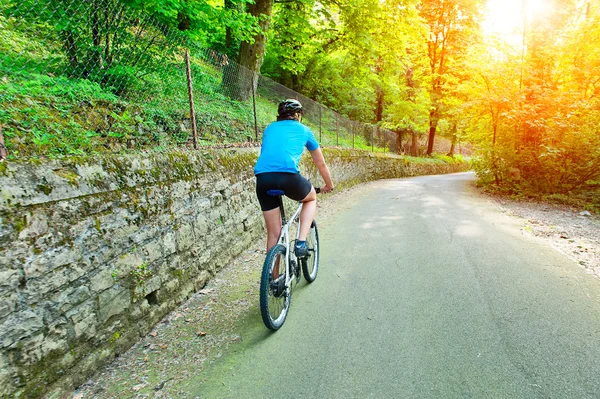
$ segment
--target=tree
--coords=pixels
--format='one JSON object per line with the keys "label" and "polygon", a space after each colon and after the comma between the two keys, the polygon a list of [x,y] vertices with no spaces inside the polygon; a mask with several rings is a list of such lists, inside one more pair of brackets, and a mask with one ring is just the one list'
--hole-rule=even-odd
{"label": "tree", "polygon": [[484,162],[476,162],[474,167],[484,181],[493,181],[497,184],[501,183],[505,174],[511,167],[515,149],[514,116],[511,112],[511,105],[519,104],[520,98],[519,90],[520,72],[520,49],[516,49],[499,40],[492,39],[471,48],[465,64],[464,75],[470,77],[461,80],[454,96],[460,100],[460,104],[456,107],[455,124],[466,134],[466,138],[477,146],[479,155]]}
{"label": "tree", "polygon": [[424,78],[427,74],[426,65],[423,61],[426,48],[427,27],[420,20],[415,2],[409,1],[400,2],[394,1],[387,1],[382,3],[385,11],[378,35],[378,52],[383,55],[386,66],[379,75],[384,94],[383,103],[379,107],[383,112],[384,116],[382,125],[395,131],[397,135],[397,146],[400,150],[403,135],[410,135],[411,139],[410,150],[411,155],[417,156],[419,152],[418,135],[423,129],[425,120],[424,115],[429,103],[428,95],[423,89]]}
{"label": "tree", "polygon": [[326,35],[321,31],[323,22],[328,25],[326,10],[314,0],[301,0],[299,1],[288,1],[275,3],[273,25],[268,44],[269,57],[265,61],[264,73],[276,79],[281,83],[294,90],[302,90],[303,81],[300,79],[320,46],[320,42]]}
{"label": "tree", "polygon": [[429,114],[429,133],[427,155],[431,155],[433,147],[437,126],[444,113],[444,98],[451,85],[456,83],[452,75],[460,69],[460,64],[470,44],[476,39],[479,27],[478,22],[480,14],[479,10],[480,0],[424,0],[420,5],[420,13],[429,27],[428,54],[430,63],[431,79],[429,90],[432,104]]}
{"label": "tree", "polygon": [[251,97],[257,86],[258,80],[258,74],[262,65],[267,39],[267,35],[271,19],[273,0],[255,0],[254,3],[247,4],[247,13],[257,20],[258,25],[254,31],[252,37],[244,39],[241,43],[238,57],[237,64],[231,63],[224,71],[224,75],[230,75],[233,80],[228,88],[228,92],[231,97],[238,100],[243,101]]}
{"label": "tree", "polygon": [[600,37],[597,21],[599,8],[591,3],[578,3],[563,1],[559,7],[548,7],[546,12],[528,21],[523,49],[511,52],[504,43],[498,44],[491,50],[481,51],[471,56],[470,68],[473,78],[462,86],[470,98],[462,108],[468,121],[466,129],[479,154],[476,170],[481,177],[509,190],[533,193],[565,193],[585,186],[600,178],[600,137],[597,133],[597,126],[600,119],[600,95],[598,73],[600,69],[600,53],[594,44]]}

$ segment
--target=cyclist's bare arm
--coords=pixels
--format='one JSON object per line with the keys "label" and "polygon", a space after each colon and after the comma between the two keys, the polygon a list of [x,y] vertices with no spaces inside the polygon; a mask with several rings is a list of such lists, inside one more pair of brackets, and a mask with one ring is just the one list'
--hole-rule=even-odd
{"label": "cyclist's bare arm", "polygon": [[333,191],[334,187],[330,172],[326,164],[321,148],[320,147],[315,150],[311,151],[310,152],[313,161],[317,167],[318,170],[325,183],[325,186],[321,187],[321,193],[327,193]]}

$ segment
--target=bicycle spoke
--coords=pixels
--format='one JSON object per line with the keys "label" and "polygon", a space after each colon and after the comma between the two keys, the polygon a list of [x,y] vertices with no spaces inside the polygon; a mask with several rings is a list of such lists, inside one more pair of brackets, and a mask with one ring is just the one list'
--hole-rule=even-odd
{"label": "bicycle spoke", "polygon": [[[285,271],[287,267],[286,258],[285,254],[286,250],[283,245],[277,245],[268,252],[265,262],[261,279],[260,296],[260,308],[264,323],[269,328],[275,330],[281,326],[285,320],[289,306],[289,297],[286,292],[285,281]],[[278,277],[273,279],[274,268],[279,265]]]}

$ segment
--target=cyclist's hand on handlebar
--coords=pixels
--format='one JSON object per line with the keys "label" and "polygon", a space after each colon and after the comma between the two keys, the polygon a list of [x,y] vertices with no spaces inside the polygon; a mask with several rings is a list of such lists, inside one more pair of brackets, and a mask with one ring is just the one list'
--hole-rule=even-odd
{"label": "cyclist's hand on handlebar", "polygon": [[320,188],[320,193],[328,193],[333,192],[334,188],[335,187],[331,186],[326,185]]}

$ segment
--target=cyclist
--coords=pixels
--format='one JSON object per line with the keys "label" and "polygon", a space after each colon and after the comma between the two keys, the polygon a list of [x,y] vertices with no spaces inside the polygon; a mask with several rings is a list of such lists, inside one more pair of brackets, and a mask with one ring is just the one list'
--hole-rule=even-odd
{"label": "cyclist", "polygon": [[294,200],[303,202],[303,206],[300,216],[300,232],[295,247],[296,256],[303,257],[308,255],[306,239],[316,212],[316,191],[310,182],[300,174],[298,165],[305,147],[309,150],[312,159],[325,183],[320,192],[327,193],[333,191],[334,187],[330,172],[325,162],[322,151],[311,130],[301,123],[303,111],[301,103],[293,99],[288,99],[281,102],[278,106],[278,112],[277,121],[272,123],[265,129],[262,142],[261,153],[253,170],[256,177],[256,192],[266,224],[267,232],[267,251],[277,243],[282,226],[278,202],[277,198],[267,195],[268,190],[283,190],[286,196]]}

